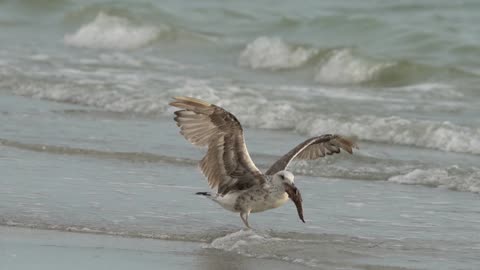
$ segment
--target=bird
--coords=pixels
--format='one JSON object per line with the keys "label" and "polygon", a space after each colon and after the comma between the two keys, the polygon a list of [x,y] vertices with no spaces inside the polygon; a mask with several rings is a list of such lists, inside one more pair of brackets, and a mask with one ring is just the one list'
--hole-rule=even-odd
{"label": "bird", "polygon": [[260,212],[279,207],[285,204],[290,198],[296,206],[299,219],[305,224],[302,203],[302,196],[294,181],[294,174],[286,169],[293,159],[311,160],[338,153],[342,150],[352,154],[354,148],[358,149],[357,145],[353,140],[343,136],[334,134],[326,134],[310,138],[299,144],[279,159],[263,173],[256,166],[250,156],[245,143],[242,125],[234,115],[221,107],[193,97],[179,96],[174,98],[168,105],[181,109],[174,112],[174,119],[182,135],[195,146],[208,148],[206,154],[199,162],[199,166],[213,192],[197,192],[196,195],[202,195],[217,203],[227,210],[238,213],[245,226],[251,230],[248,219],[250,214]]}

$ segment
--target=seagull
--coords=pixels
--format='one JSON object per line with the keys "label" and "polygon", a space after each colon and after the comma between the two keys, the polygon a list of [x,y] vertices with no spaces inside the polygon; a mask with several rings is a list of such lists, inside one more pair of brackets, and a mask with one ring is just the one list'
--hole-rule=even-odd
{"label": "seagull", "polygon": [[199,163],[199,167],[207,179],[210,187],[215,192],[198,192],[197,195],[202,195],[214,201],[227,210],[238,213],[245,226],[250,229],[248,218],[250,213],[261,212],[282,206],[290,198],[296,206],[298,215],[301,221],[304,222],[301,193],[294,183],[294,175],[285,169],[293,159],[313,160],[325,156],[339,153],[343,150],[351,154],[353,148],[359,148],[353,141],[339,135],[327,134],[310,138],[299,144],[277,161],[264,173],[257,168],[250,156],[246,146],[241,124],[233,114],[218,106],[195,98],[179,96],[174,98],[170,105],[181,109],[174,112],[177,125],[180,129],[180,133],[190,142],[196,146],[209,148],[206,154]]}

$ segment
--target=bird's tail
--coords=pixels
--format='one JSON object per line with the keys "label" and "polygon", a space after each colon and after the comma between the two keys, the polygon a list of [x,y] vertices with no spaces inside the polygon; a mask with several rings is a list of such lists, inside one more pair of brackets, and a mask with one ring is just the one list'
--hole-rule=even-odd
{"label": "bird's tail", "polygon": [[208,197],[210,197],[213,195],[209,192],[198,192],[194,194],[199,195],[200,195]]}

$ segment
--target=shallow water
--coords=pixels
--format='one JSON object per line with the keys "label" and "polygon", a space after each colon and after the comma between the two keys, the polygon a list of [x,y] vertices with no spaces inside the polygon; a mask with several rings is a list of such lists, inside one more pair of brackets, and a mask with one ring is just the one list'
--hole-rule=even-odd
{"label": "shallow water", "polygon": [[[224,256],[238,255],[271,260],[300,267],[356,269],[473,269],[479,267],[480,229],[480,177],[479,80],[478,35],[474,35],[479,5],[473,1],[455,2],[425,1],[399,4],[368,1],[354,4],[308,1],[297,4],[246,3],[240,4],[211,1],[195,4],[187,2],[129,2],[12,1],[0,3],[0,171],[0,225],[183,241],[201,243],[204,250],[222,250]],[[239,217],[192,193],[207,190],[207,185],[196,166],[204,151],[193,147],[178,134],[168,102],[174,95],[190,95],[216,103],[235,113],[246,128],[246,142],[255,161],[262,170],[306,137],[326,133],[337,133],[358,138],[360,147],[352,156],[343,154],[312,162],[296,162],[291,168],[304,197],[306,225],[298,221],[293,204],[251,217],[255,232],[243,231]]]}
{"label": "shallow water", "polygon": [[203,243],[198,243],[178,241],[161,241],[154,239],[116,237],[96,234],[86,234],[7,227],[0,227],[0,234],[2,241],[0,246],[2,259],[0,265],[1,269],[29,269],[33,267],[43,269],[57,269],[61,268],[72,269],[103,269],[107,268],[124,269],[204,269],[208,270],[217,269],[252,269],[261,265],[263,269],[281,269],[285,268],[297,270],[311,269],[305,266],[274,260],[242,256],[238,256],[234,254],[213,249],[202,248]]}

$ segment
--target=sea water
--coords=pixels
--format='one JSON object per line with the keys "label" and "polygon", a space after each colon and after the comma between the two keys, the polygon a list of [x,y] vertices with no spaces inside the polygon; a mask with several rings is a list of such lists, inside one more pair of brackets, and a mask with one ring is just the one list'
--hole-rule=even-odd
{"label": "sea water", "polygon": [[[401,2],[369,1],[354,2],[322,1],[278,2],[170,1],[5,1],[0,3],[0,225],[118,236],[189,242],[205,250],[243,257],[274,260],[284,264],[329,269],[479,269],[480,231],[480,91],[480,51],[478,31],[480,4],[475,1],[407,1]],[[262,171],[306,137],[329,133],[337,133],[355,138],[361,148],[352,155],[342,154],[311,162],[297,161],[289,168],[296,174],[296,184],[303,193],[306,224],[299,222],[293,204],[251,216],[250,221],[255,231],[243,231],[240,217],[193,193],[208,190],[208,185],[196,165],[205,151],[194,147],[179,135],[168,102],[176,95],[193,96],[220,105],[236,115],[245,128],[246,141],[253,159]]]}

